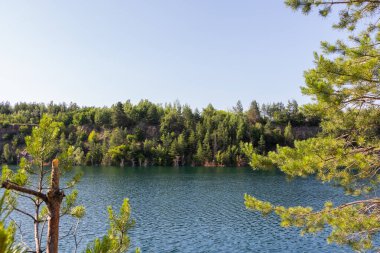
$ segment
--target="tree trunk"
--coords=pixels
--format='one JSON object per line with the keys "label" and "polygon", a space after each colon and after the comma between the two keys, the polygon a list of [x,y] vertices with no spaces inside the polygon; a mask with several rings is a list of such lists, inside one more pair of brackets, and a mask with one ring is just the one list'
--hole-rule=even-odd
{"label": "tree trunk", "polygon": [[[36,253],[40,253],[42,252],[40,247],[39,232],[39,224],[37,220],[35,220],[34,223],[34,231],[35,247],[35,251]],[[38,220],[38,217],[37,218]]]}
{"label": "tree trunk", "polygon": [[59,186],[59,174],[58,161],[56,158],[52,163],[51,183],[51,187],[47,194],[48,202],[47,200],[47,205],[49,213],[48,222],[47,248],[46,251],[48,253],[58,253],[59,228],[60,212],[60,208],[64,195],[63,191],[60,191]]}
{"label": "tree trunk", "polygon": [[142,165],[142,158],[140,158],[138,159],[139,165],[140,168]]}

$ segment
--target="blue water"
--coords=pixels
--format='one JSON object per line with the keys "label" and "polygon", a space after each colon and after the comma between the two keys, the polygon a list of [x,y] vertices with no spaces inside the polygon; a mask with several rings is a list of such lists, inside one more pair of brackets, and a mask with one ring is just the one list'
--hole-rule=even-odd
{"label": "blue water", "polygon": [[[101,236],[106,232],[108,225],[106,206],[113,205],[118,210],[124,198],[129,197],[136,225],[129,233],[131,241],[131,250],[137,246],[144,252],[290,252],[346,252],[350,249],[326,244],[327,232],[313,236],[300,237],[298,228],[284,229],[279,226],[279,219],[273,215],[264,217],[257,213],[249,211],[244,206],[244,193],[248,193],[264,200],[283,205],[308,205],[320,209],[325,201],[330,200],[338,204],[352,199],[344,195],[341,189],[332,187],[310,178],[287,181],[284,175],[277,173],[254,172],[247,168],[198,168],[184,167],[180,168],[164,167],[143,168],[83,167],[84,177],[77,187],[80,193],[79,202],[87,207],[87,215],[79,225],[78,236],[82,240],[78,249],[83,249],[95,236]],[[72,236],[61,239],[60,252],[72,252],[74,248]],[[23,222],[25,241],[33,240],[27,219],[15,217]],[[61,235],[64,235],[72,220],[65,218],[62,222]]]}

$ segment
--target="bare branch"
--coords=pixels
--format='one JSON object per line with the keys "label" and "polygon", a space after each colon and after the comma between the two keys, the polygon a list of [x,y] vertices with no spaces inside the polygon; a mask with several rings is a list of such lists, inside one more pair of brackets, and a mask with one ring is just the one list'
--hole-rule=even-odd
{"label": "bare branch", "polygon": [[2,182],[1,187],[9,190],[13,190],[31,195],[41,199],[46,202],[48,201],[47,196],[41,192],[36,191],[31,189],[25,188],[9,181],[10,180],[5,180],[7,181]]}
{"label": "bare branch", "polygon": [[29,247],[27,243],[26,244],[23,238],[23,233],[21,225],[21,223],[19,224],[13,219],[11,217],[11,219],[17,227],[19,231],[20,238],[20,242],[26,249],[27,247],[27,251],[25,252],[34,252],[31,247]]}
{"label": "bare branch", "polygon": [[12,207],[13,209],[14,210],[29,217],[35,222],[37,222],[37,220],[30,214],[25,211],[15,207]]}

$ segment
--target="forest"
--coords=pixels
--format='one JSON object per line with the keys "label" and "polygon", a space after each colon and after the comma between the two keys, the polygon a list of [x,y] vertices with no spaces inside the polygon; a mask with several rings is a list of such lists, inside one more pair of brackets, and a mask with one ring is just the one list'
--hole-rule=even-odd
{"label": "forest", "polygon": [[0,102],[0,145],[1,159],[3,163],[14,164],[18,163],[21,157],[27,157],[24,138],[31,133],[32,127],[38,124],[43,115],[48,115],[61,124],[60,146],[71,145],[74,149],[75,165],[153,166],[181,166],[185,165],[224,166],[246,166],[248,161],[244,151],[248,145],[253,146],[258,153],[263,154],[275,149],[277,145],[284,146],[292,146],[294,140],[308,138],[316,135],[319,130],[319,117],[301,110],[294,99],[285,104],[281,102],[261,105],[253,100],[246,111],[239,100],[230,111],[217,110],[210,104],[201,111],[194,109],[187,105],[182,105],[178,102],[162,105],[153,103],[147,100],[142,100],[134,105],[129,101],[116,103],[110,107],[80,107],[74,103],[66,104],[60,104],[26,103],[22,102],[12,105],[8,102]]}
{"label": "forest", "polygon": [[[146,218],[154,217],[146,225],[158,230],[166,221],[153,216],[158,213],[170,218],[167,212],[175,210],[171,215],[184,214],[176,220],[167,220],[169,234],[177,229],[185,232],[176,236],[175,244],[195,239],[185,252],[232,252],[241,245],[254,247],[241,252],[258,252],[255,247],[264,241],[264,247],[276,246],[275,251],[298,252],[301,242],[297,239],[294,245],[288,244],[294,236],[294,230],[268,230],[272,224],[295,228],[302,234],[318,235],[334,246],[343,246],[335,251],[379,252],[380,212],[380,200],[378,193],[380,182],[380,24],[379,20],[380,1],[285,0],[285,5],[293,10],[308,14],[315,11],[323,18],[334,15],[332,27],[341,31],[347,36],[334,42],[321,41],[321,50],[314,53],[314,66],[304,72],[304,85],[300,88],[303,94],[309,96],[312,102],[301,106],[295,101],[261,104],[254,100],[246,110],[239,100],[231,110],[217,110],[211,104],[199,111],[178,102],[162,105],[143,100],[134,105],[131,101],[118,102],[110,107],[83,107],[73,104],[16,103],[2,102],[0,106],[0,141],[1,163],[18,165],[17,170],[7,165],[3,166],[1,178],[2,196],[0,200],[0,252],[37,252],[58,253],[60,217],[68,216],[80,221],[86,214],[85,206],[77,204],[78,192],[75,187],[80,181],[82,174],[71,170],[77,165],[106,166],[179,166],[234,167],[230,168],[203,169],[206,171],[230,169],[235,173],[222,174],[227,181],[212,183],[218,173],[209,174],[206,181],[202,178],[205,187],[194,187],[195,180],[190,180],[190,187],[182,188],[190,174],[180,180],[179,188],[171,185],[180,175],[175,167],[177,174],[160,184],[152,182],[153,176],[134,185],[147,187],[148,194],[137,206],[161,196],[158,204],[166,203],[161,209],[151,206],[152,210]],[[87,253],[126,252],[131,246],[128,232],[135,224],[128,199],[125,194],[142,194],[140,190],[121,192],[124,201],[118,214],[112,206],[108,206],[109,227],[106,233],[102,230],[95,232],[97,237],[83,248]],[[11,212],[17,212],[33,222],[35,245],[26,250],[15,241],[17,222],[6,220]],[[221,199],[242,184],[248,178],[250,189],[238,193],[241,200]],[[234,168],[248,165],[254,170],[273,170],[282,172],[262,175],[256,173],[236,175],[240,170]],[[254,214],[245,217],[237,229],[225,226],[229,218],[235,221],[249,212],[243,208],[260,213],[267,219]],[[316,236],[307,247],[311,252],[323,252],[321,243]],[[118,192],[130,185],[124,184],[105,198],[108,202],[116,199]],[[25,211],[17,204],[17,199],[29,201],[33,207]],[[145,170],[131,168],[127,169],[114,168],[113,173]],[[186,194],[167,203],[166,199],[174,193]],[[90,194],[90,198],[103,190],[98,183]],[[206,251],[200,251],[200,241],[210,241]],[[215,247],[227,241],[234,243],[218,251]],[[196,222],[201,229],[187,237]],[[212,193],[217,193],[216,197],[199,203],[200,198],[207,198]],[[290,184],[273,191],[283,180]],[[217,205],[217,211],[199,210]],[[202,232],[217,222],[216,229]],[[251,239],[263,235],[267,237],[260,241]],[[265,181],[278,175],[281,180]],[[185,219],[190,219],[190,225],[182,226]],[[94,199],[96,206],[105,199]],[[74,236],[75,253],[79,244]],[[303,178],[291,184],[289,179]],[[241,237],[253,231],[255,236]],[[190,204],[182,209],[181,202]],[[147,245],[154,236],[148,235]],[[221,231],[221,237],[211,238]],[[170,251],[183,250],[171,247]],[[147,186],[159,185],[159,189]]]}

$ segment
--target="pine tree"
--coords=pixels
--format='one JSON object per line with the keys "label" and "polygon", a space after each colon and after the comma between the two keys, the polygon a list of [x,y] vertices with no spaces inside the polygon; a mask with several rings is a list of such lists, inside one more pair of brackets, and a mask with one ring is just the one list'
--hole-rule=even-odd
{"label": "pine tree", "polygon": [[238,114],[239,114],[243,113],[244,109],[241,101],[239,100],[238,100],[235,107],[233,107],[234,112]]}
{"label": "pine tree", "polygon": [[112,123],[112,125],[115,127],[124,127],[128,126],[128,120],[127,116],[124,111],[123,105],[120,101],[113,106],[113,108],[111,117]]}
{"label": "pine tree", "polygon": [[[59,148],[59,135],[61,124],[54,122],[51,118],[44,116],[41,120],[39,126],[33,129],[32,134],[26,138],[26,151],[34,158],[31,161],[24,159],[20,162],[20,167],[15,173],[5,165],[2,170],[1,187],[11,191],[21,197],[26,197],[28,199],[33,199],[34,210],[23,210],[18,207],[16,201],[9,201],[12,209],[33,220],[34,224],[35,252],[41,253],[42,249],[41,245],[44,240],[42,237],[42,226],[46,221],[48,226],[46,238],[46,253],[58,253],[59,225],[61,215],[72,215],[79,218],[83,216],[84,212],[84,208],[80,206],[75,206],[75,202],[77,195],[77,191],[73,191],[69,194],[65,194],[59,184],[60,175],[71,168],[73,146],[64,151]],[[71,181],[67,184],[67,189],[72,188],[79,179],[79,175],[75,175]],[[32,175],[37,175],[38,180],[34,181],[36,185],[31,185],[29,178]],[[51,170],[47,169],[44,164],[52,162]],[[58,151],[59,159],[55,158]],[[14,198],[16,196],[12,195],[10,197]],[[47,212],[42,211],[46,208]]]}
{"label": "pine tree", "polygon": [[265,139],[264,135],[260,135],[260,138],[258,142],[258,149],[259,153],[264,154],[265,154],[266,145],[265,144]]}
{"label": "pine tree", "polygon": [[[33,252],[40,253],[44,251],[41,243],[46,243],[46,253],[58,253],[58,243],[61,217],[67,215],[80,219],[85,215],[85,207],[76,205],[78,194],[76,189],[70,191],[82,177],[80,173],[75,174],[64,186],[60,186],[60,177],[72,168],[72,164],[75,159],[74,154],[74,147],[67,145],[59,135],[62,124],[55,122],[49,117],[43,116],[38,126],[33,129],[31,136],[26,137],[26,150],[33,158],[32,160],[22,159],[16,173],[5,165],[2,170],[1,181],[1,187],[7,190],[0,199],[0,252],[10,253],[25,252],[14,244],[15,226],[11,223],[5,221],[9,213],[9,209],[33,220],[34,228],[35,248]],[[127,252],[130,242],[127,233],[134,223],[130,216],[131,210],[128,199],[125,199],[120,210],[120,214],[115,214],[112,208],[108,207],[110,227],[107,234],[102,240],[96,239],[93,245],[89,245],[86,252],[109,252],[118,253]],[[33,210],[22,209],[17,203],[17,197],[22,197],[32,201],[34,206]],[[90,142],[95,140],[95,131],[89,136]],[[47,226],[46,238],[44,237],[43,229],[45,222]],[[37,180],[29,180],[32,175],[37,176]],[[51,161],[51,169],[44,166]],[[97,251],[105,246],[106,251]],[[121,146],[118,154],[124,151]]]}
{"label": "pine tree", "polygon": [[[134,225],[135,221],[131,219],[131,210],[129,202],[129,199],[124,199],[122,206],[121,206],[119,214],[115,214],[113,209],[110,205],[108,208],[110,227],[107,234],[101,238],[97,238],[92,242],[88,244],[85,253],[106,253],[104,252],[113,253],[121,253],[126,252],[129,248],[130,244],[130,240],[127,233]],[[136,248],[135,253],[140,252],[139,248]]]}
{"label": "pine tree", "polygon": [[250,107],[247,112],[247,116],[250,123],[253,124],[254,124],[260,121],[261,117],[260,111],[259,108],[259,104],[254,100],[253,102],[252,100]]}
{"label": "pine tree", "polygon": [[204,150],[203,152],[203,147],[200,141],[198,141],[196,154],[195,155],[195,160],[196,160],[198,164],[203,164],[203,163],[205,159]]}
{"label": "pine tree", "polygon": [[284,130],[284,137],[287,145],[292,145],[294,140],[294,138],[292,126],[289,121],[288,123]]}
{"label": "pine tree", "polygon": [[[245,203],[248,208],[260,211],[265,214],[276,213],[282,220],[281,225],[286,227],[293,226],[301,228],[303,233],[315,233],[329,227],[331,233],[328,238],[329,242],[348,245],[357,251],[375,249],[374,239],[380,230],[380,198],[372,194],[380,182],[379,170],[380,166],[380,134],[378,130],[380,115],[379,105],[380,99],[379,71],[380,61],[380,41],[378,20],[380,7],[380,1],[345,1],[289,0],[285,3],[295,9],[301,8],[303,12],[307,13],[314,8],[318,8],[322,16],[328,15],[335,6],[340,6],[340,20],[334,27],[353,31],[348,44],[339,41],[334,44],[322,42],[323,55],[315,54],[315,67],[305,72],[306,86],[301,89],[303,93],[312,97],[316,103],[305,106],[304,110],[311,114],[322,115],[322,133],[317,137],[302,141],[294,141],[294,148],[281,147],[265,156],[251,154],[251,164],[252,168],[277,167],[290,177],[315,175],[319,180],[339,185],[349,194],[361,196],[359,200],[335,206],[332,202],[326,202],[324,208],[315,212],[311,207],[290,207],[277,206],[248,195],[245,196]],[[356,28],[363,18],[370,18],[364,22],[369,24],[364,30],[356,33]]]}

